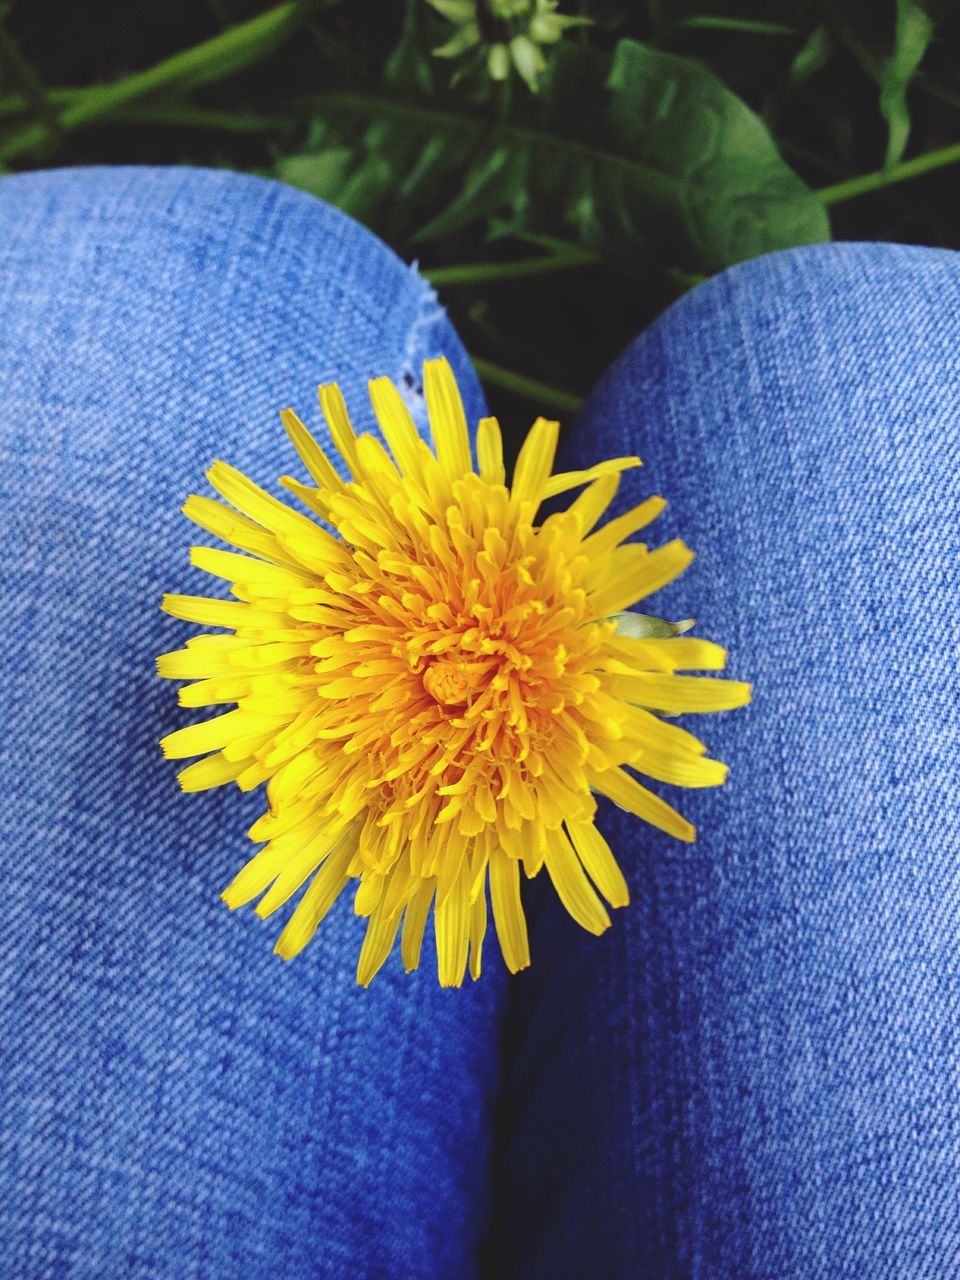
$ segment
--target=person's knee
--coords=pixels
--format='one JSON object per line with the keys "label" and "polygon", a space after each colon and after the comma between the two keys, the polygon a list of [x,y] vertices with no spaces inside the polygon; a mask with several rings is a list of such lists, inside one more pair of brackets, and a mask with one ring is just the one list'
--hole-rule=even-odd
{"label": "person's knee", "polygon": [[809,584],[813,573],[830,581],[837,595],[806,592],[801,604],[810,625],[822,624],[836,598],[864,597],[897,562],[907,576],[931,538],[955,538],[956,523],[943,529],[943,509],[957,511],[958,483],[955,443],[960,420],[960,254],[892,245],[823,245],[779,253],[733,268],[683,298],[630,346],[601,383],[585,410],[568,460],[576,465],[609,452],[642,454],[647,468],[624,479],[624,504],[655,487],[673,504],[665,522],[691,540],[708,562],[688,575],[690,583],[734,583],[741,599],[760,555],[783,569],[783,590],[755,602],[780,613],[788,603],[789,582]]}
{"label": "person's knee", "polygon": [[[428,970],[405,980],[398,960],[369,994],[352,988],[359,921],[339,902],[313,957],[286,967],[271,953],[276,929],[231,918],[216,894],[246,859],[244,833],[264,806],[263,796],[224,791],[183,797],[156,743],[162,734],[195,718],[155,676],[156,655],[176,648],[186,630],[159,610],[163,590],[218,590],[186,564],[193,535],[177,509],[218,456],[270,487],[293,462],[276,411],[292,403],[309,422],[317,382],[339,381],[357,427],[370,425],[366,379],[409,372],[408,403],[416,413],[421,360],[448,352],[476,416],[481,395],[458,339],[425,282],[361,226],[305,195],[248,177],[183,170],[128,169],[29,174],[0,180],[0,526],[5,536],[0,783],[13,802],[4,870],[12,901],[0,942],[0,975],[6,994],[2,1040],[12,1164],[21,1173],[3,1184],[14,1259],[3,1273],[20,1275],[39,1246],[55,1250],[64,1274],[126,1274],[148,1238],[159,1268],[186,1275],[202,1247],[213,1276],[260,1274],[259,1259],[286,1276],[322,1269],[332,1252],[400,1274],[413,1255],[427,1274],[463,1274],[484,1214],[487,1114],[497,1077],[499,982],[495,973],[451,1003]],[[367,1130],[374,1123],[386,1154],[371,1171]],[[185,1213],[177,1188],[188,1188],[204,1219]],[[330,1067],[363,1065],[346,1085]],[[418,1086],[398,1091],[398,1062]],[[379,1051],[382,1039],[403,1044],[398,1056]],[[109,1196],[102,1197],[104,1158],[111,1167]]]}
{"label": "person's knee", "polygon": [[[956,426],[960,371],[954,356],[960,336],[960,255],[951,251],[889,244],[829,244],[808,246],[761,257],[725,271],[683,297],[625,350],[592,395],[586,414],[624,445],[624,420],[639,437],[632,442],[655,459],[657,438],[665,426],[678,425],[680,444],[693,443],[688,422],[704,421],[704,436],[695,438],[708,468],[716,455],[752,438],[763,449],[775,444],[825,450],[838,441],[845,451],[868,452],[872,442],[888,438],[908,421],[910,442],[946,439]],[[592,447],[607,445],[593,436]]]}
{"label": "person's knee", "polygon": [[[568,1205],[580,1202],[584,1177],[600,1188],[592,1213],[591,1264],[609,1274],[667,1274],[739,1275],[918,1274],[944,1257],[952,1227],[930,1217],[927,1187],[958,1185],[960,1150],[916,1120],[942,1111],[945,1081],[957,1076],[956,1015],[956,827],[944,822],[957,776],[951,721],[957,701],[955,592],[950,574],[960,551],[957,438],[960,421],[960,258],[950,253],[882,246],[825,246],[776,255],[731,270],[680,301],[629,348],[584,409],[566,459],[572,466],[639,451],[648,467],[623,476],[620,500],[626,507],[657,491],[671,503],[649,538],[684,537],[699,554],[688,574],[643,607],[672,618],[697,616],[698,631],[730,648],[732,674],[755,683],[753,705],[702,724],[709,751],[733,766],[725,788],[684,796],[682,810],[700,828],[696,845],[677,847],[605,805],[599,821],[627,874],[633,902],[603,938],[573,936],[547,901],[530,913],[536,967],[517,981],[516,1019],[524,1034],[514,1081],[536,1068],[539,1098],[575,1091],[582,1104],[579,1150],[552,1132],[544,1111],[521,1115],[507,1159],[503,1214],[516,1233],[509,1245],[534,1251],[544,1272],[573,1274],[585,1256]],[[636,1239],[621,1252],[611,1209],[627,1187],[636,1207]],[[533,1165],[552,1171],[551,1201],[529,1195]],[[579,1017],[590,1022],[590,1037],[566,1036]],[[594,1088],[597,1054],[610,1069]],[[921,1224],[906,1237],[896,1223]]]}
{"label": "person's knee", "polygon": [[[446,354],[452,359],[472,417],[482,412],[482,393],[462,346],[428,283],[364,226],[330,205],[281,183],[232,172],[184,168],[118,167],[33,172],[0,179],[0,304],[5,348],[21,354],[15,368],[0,367],[12,402],[31,389],[16,373],[32,375],[34,356],[55,345],[65,399],[76,384],[121,404],[139,377],[161,412],[171,407],[171,398],[203,398],[208,409],[188,436],[177,434],[178,455],[213,420],[224,448],[237,421],[273,422],[278,408],[291,403],[307,415],[317,383],[339,380],[360,430],[373,424],[366,383],[382,373],[396,380],[418,421],[423,421],[419,363],[429,355]],[[121,415],[97,417],[101,433]],[[247,404],[238,419],[233,400]]]}

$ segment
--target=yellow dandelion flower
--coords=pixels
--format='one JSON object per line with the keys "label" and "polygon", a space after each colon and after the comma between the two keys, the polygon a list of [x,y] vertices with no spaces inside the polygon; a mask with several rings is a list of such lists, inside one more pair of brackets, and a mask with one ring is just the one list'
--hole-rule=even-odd
{"label": "yellow dandelion flower", "polygon": [[[503,957],[512,972],[531,962],[519,883],[545,867],[564,906],[582,927],[598,935],[611,923],[605,905],[625,906],[628,886],[594,820],[598,793],[681,840],[693,840],[694,827],[634,775],[687,787],[716,786],[727,771],[691,733],[658,715],[738,707],[750,698],[747,684],[677,672],[721,669],[727,655],[714,643],[639,624],[626,609],[675,578],[693,558],[680,540],[654,549],[627,539],[650,524],[666,504],[655,496],[596,530],[632,457],[610,460],[584,471],[551,475],[559,424],[539,418],[528,433],[507,488],[498,423],[487,417],[477,425],[475,468],[465,414],[451,368],[442,358],[425,363],[424,384],[434,449],[421,439],[398,391],[386,377],[369,384],[373,405],[387,448],[372,434],[355,435],[337,385],[319,389],[329,433],[352,478],[344,480],[298,416],[288,409],[280,416],[313,483],[281,478],[311,514],[300,514],[219,460],[206,474],[223,501],[191,495],[182,509],[193,522],[236,550],[192,547],[191,563],[230,584],[231,600],[169,594],[162,605],[170,615],[227,632],[200,635],[157,660],[160,675],[182,681],[181,705],[234,707],[162,739],[167,758],[201,757],[178,775],[185,792],[236,782],[244,791],[266,783],[268,809],[248,833],[263,845],[222,894],[231,909],[258,899],[256,913],[266,918],[309,882],[275,946],[285,959],[301,952],[346,884],[356,880],[355,911],[368,920],[356,979],[366,986],[384,963],[399,931],[405,969],[417,968],[425,925],[432,906],[441,985],[479,977],[489,895]],[[535,521],[545,499],[582,489],[566,510]]]}

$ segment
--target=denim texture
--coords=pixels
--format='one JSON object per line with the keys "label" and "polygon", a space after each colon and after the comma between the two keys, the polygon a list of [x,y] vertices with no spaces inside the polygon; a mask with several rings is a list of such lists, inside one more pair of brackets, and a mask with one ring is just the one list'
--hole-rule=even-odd
{"label": "denim texture", "polygon": [[699,632],[730,646],[732,674],[756,682],[752,707],[693,723],[732,772],[722,791],[671,795],[700,828],[694,847],[674,843],[608,806],[600,823],[626,870],[633,901],[600,939],[581,934],[538,882],[533,887],[532,967],[510,985],[508,1068],[500,1104],[492,1274],[502,1277],[606,1277],[675,1280],[947,1280],[960,1274],[960,833],[957,807],[960,497],[960,258],[948,252],[894,246],[834,245],[773,255],[733,269],[684,298],[631,346],[602,381],[567,440],[567,462],[638,451],[648,466],[623,478],[621,506],[655,491],[670,499],[657,538],[681,535],[699,552],[691,570],[657,600],[667,617],[697,616]]}
{"label": "denim texture", "polygon": [[194,631],[158,613],[161,592],[207,588],[185,557],[195,534],[177,509],[217,455],[265,482],[296,466],[276,418],[288,402],[323,436],[315,384],[337,378],[360,427],[372,426],[365,379],[393,373],[422,424],[419,361],[444,351],[453,361],[475,422],[483,397],[460,344],[427,286],[365,230],[312,199],[263,181],[224,173],[141,169],[65,171],[0,179],[0,774],[8,805],[0,856],[7,898],[0,942],[0,1276],[28,1280],[356,1277],[557,1280],[930,1280],[960,1275],[960,872],[956,802],[960,268],[954,254],[885,246],[826,246],[777,255],[733,269],[682,300],[620,357],[564,440],[569,464],[639,450],[648,466],[623,478],[619,506],[658,490],[672,503],[654,534],[687,538],[699,560],[655,605],[731,648],[733,674],[756,682],[754,706],[694,725],[733,770],[724,790],[678,797],[701,831],[697,845],[681,846],[607,807],[601,822],[626,871],[634,900],[599,940],[568,921],[543,878],[526,886],[534,968],[506,982],[492,937],[479,985],[439,991],[429,940],[420,972],[405,978],[395,955],[366,993],[352,984],[362,926],[342,899],[302,958],[284,965],[270,951],[280,924],[228,912],[216,896],[252,848],[243,834],[263,803],[234,789],[182,797],[156,738],[195,717],[153,673],[153,658]]}
{"label": "denim texture", "polygon": [[366,378],[391,373],[422,420],[419,371],[424,356],[448,353],[475,418],[482,410],[481,391],[457,339],[426,284],[357,223],[290,188],[225,173],[140,169],[51,172],[0,179],[0,672],[0,775],[7,810],[0,856],[5,903],[0,942],[0,1275],[6,1280],[88,1280],[468,1276],[489,1200],[490,1112],[499,1074],[498,1014],[505,977],[491,946],[483,981],[462,991],[440,991],[429,939],[420,973],[406,977],[395,955],[368,992],[353,985],[363,927],[345,894],[304,956],[287,965],[271,953],[281,924],[226,910],[217,895],[254,849],[244,834],[264,801],[232,789],[184,797],[156,743],[161,734],[196,718],[154,674],[154,657],[196,630],[159,613],[163,590],[206,591],[211,581],[187,565],[189,543],[211,541],[178,511],[189,491],[208,492],[202,471],[219,455],[268,485],[298,465],[277,417],[288,403],[324,435],[315,386],[338,379],[359,427],[372,425]]}

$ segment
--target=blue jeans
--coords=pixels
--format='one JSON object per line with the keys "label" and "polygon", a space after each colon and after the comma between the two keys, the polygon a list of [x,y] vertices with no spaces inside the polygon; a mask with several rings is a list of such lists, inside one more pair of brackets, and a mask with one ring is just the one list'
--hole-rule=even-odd
{"label": "blue jeans", "polygon": [[245,832],[262,802],[233,789],[181,796],[155,742],[192,717],[153,674],[153,657],[191,632],[157,610],[162,591],[199,589],[179,505],[217,455],[266,483],[292,465],[275,414],[289,403],[324,434],[312,397],[317,382],[338,380],[360,425],[370,425],[366,378],[392,374],[422,425],[421,360],[443,351],[454,364],[474,422],[483,398],[462,347],[428,287],[370,234],[319,202],[268,182],[222,173],[133,169],[38,173],[0,180],[0,580],[2,588],[0,759],[7,818],[2,846],[6,908],[0,939],[0,1275],[27,1279],[301,1277],[694,1277],[698,1280],[954,1277],[960,1269],[960,870],[956,797],[960,362],[960,270],[952,253],[884,246],[831,246],[775,255],[731,270],[683,299],[620,357],[566,436],[567,463],[640,451],[648,467],[623,478],[621,504],[661,491],[671,502],[662,536],[683,535],[700,558],[658,605],[730,646],[734,675],[755,681],[755,705],[704,726],[711,751],[734,766],[726,788],[685,797],[699,843],[679,846],[610,808],[601,822],[630,880],[632,903],[600,939],[579,932],[539,880],[526,884],[534,967],[509,980],[492,955],[477,985],[440,991],[431,957],[408,978],[394,956],[367,992],[352,983],[362,924],[341,899],[304,957],[285,966],[271,954],[276,928],[225,910],[217,895],[247,855]]}

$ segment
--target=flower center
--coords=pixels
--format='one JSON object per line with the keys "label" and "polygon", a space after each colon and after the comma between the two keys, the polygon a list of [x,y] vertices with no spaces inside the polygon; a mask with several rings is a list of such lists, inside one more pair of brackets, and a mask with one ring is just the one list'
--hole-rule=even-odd
{"label": "flower center", "polygon": [[471,689],[469,672],[458,663],[450,660],[440,660],[430,665],[423,675],[423,683],[426,690],[438,703],[451,706],[463,705],[467,700]]}

